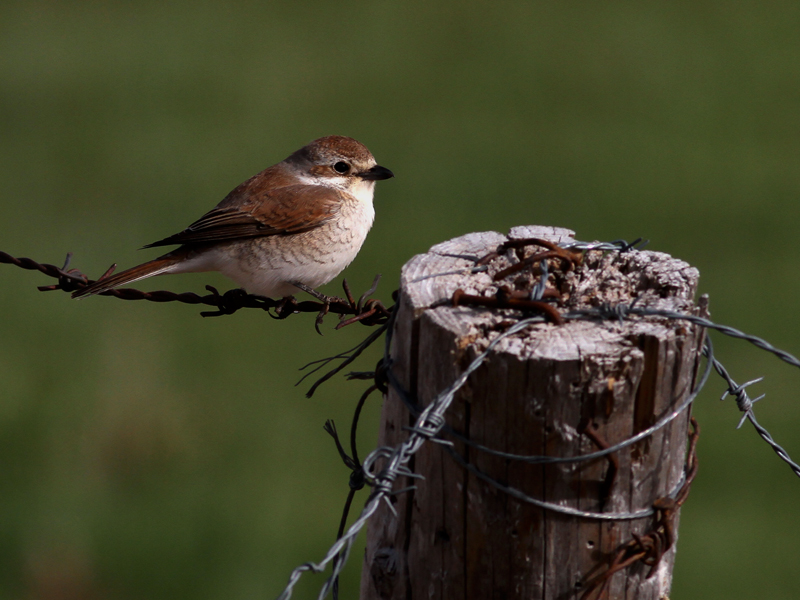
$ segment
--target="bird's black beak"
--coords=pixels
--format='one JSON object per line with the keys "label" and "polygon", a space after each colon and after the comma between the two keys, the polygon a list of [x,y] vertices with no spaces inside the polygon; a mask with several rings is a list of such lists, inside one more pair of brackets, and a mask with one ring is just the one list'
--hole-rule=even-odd
{"label": "bird's black beak", "polygon": [[360,173],[357,175],[363,179],[369,181],[385,180],[394,177],[393,171],[381,166],[377,165],[368,170]]}

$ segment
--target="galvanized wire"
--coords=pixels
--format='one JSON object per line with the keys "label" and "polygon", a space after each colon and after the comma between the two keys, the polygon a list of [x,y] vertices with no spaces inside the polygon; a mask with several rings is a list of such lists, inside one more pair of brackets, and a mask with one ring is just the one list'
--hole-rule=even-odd
{"label": "galvanized wire", "polygon": [[783,461],[787,463],[795,474],[800,477],[800,465],[791,460],[787,451],[774,441],[769,433],[756,419],[752,406],[756,402],[764,398],[765,393],[754,399],[750,399],[745,388],[764,379],[762,378],[755,379],[740,385],[737,385],[722,364],[715,360],[713,362],[715,370],[725,379],[729,386],[720,399],[724,400],[728,394],[733,395],[740,410],[744,413],[737,427],[740,428],[746,418],[750,421],[758,433],[764,440]]}
{"label": "galvanized wire", "polygon": [[[713,355],[713,346],[711,340],[707,337],[703,350],[703,355],[707,357],[706,367],[699,381],[693,390],[682,403],[664,415],[651,426],[617,444],[601,450],[570,457],[557,457],[542,455],[521,455],[502,451],[488,447],[466,437],[445,425],[444,432],[473,449],[497,457],[529,464],[560,464],[592,460],[606,456],[638,442],[650,436],[670,423],[689,407],[702,390],[707,382],[713,366],[717,362]],[[412,415],[419,414],[419,408],[409,397],[407,392],[390,370],[387,374],[393,388]],[[606,519],[598,513],[583,513],[587,518]],[[620,519],[639,518],[627,516]],[[554,504],[552,510],[559,511]]]}
{"label": "galvanized wire", "polygon": [[[388,498],[392,495],[413,489],[393,491],[394,483],[399,476],[420,477],[409,469],[408,464],[412,456],[428,441],[448,443],[436,438],[444,424],[444,414],[452,402],[456,393],[466,382],[471,373],[477,369],[500,341],[528,327],[535,320],[524,319],[508,329],[490,343],[487,347],[448,388],[439,394],[419,415],[406,440],[394,448],[380,447],[368,455],[364,462],[365,475],[373,489],[359,517],[333,545],[319,563],[307,562],[293,570],[286,587],[278,599],[287,600],[291,597],[293,589],[302,574],[308,571],[319,573],[332,564],[332,573],[322,587],[318,596],[320,600],[326,597],[347,560],[357,535],[382,501],[394,513],[394,509]],[[376,470],[379,461],[386,461],[381,470]]]}
{"label": "galvanized wire", "polygon": [[609,242],[591,242],[579,241],[565,242],[558,245],[564,248],[587,251],[593,250],[606,251],[612,251],[627,252],[633,250],[642,250],[650,241],[642,238],[638,238],[629,243],[625,240],[616,240]]}
{"label": "galvanized wire", "polygon": [[[346,366],[385,331],[384,375],[417,419],[405,441],[393,448],[379,447],[367,456],[363,465],[364,476],[373,489],[359,517],[336,542],[319,563],[308,562],[296,568],[279,599],[289,599],[295,584],[305,571],[320,572],[332,564],[332,572],[317,596],[322,599],[333,589],[358,534],[383,501],[393,513],[390,497],[416,488],[393,489],[397,477],[420,478],[407,467],[411,458],[427,441],[442,444],[457,462],[476,476],[516,498],[544,509],[584,518],[603,520],[629,520],[651,516],[655,511],[650,507],[627,513],[598,513],[583,511],[541,501],[500,483],[479,470],[454,451],[452,443],[439,437],[443,430],[476,449],[509,459],[535,464],[547,464],[590,460],[610,454],[641,440],[665,426],[690,406],[707,381],[711,367],[728,383],[721,400],[731,394],[743,415],[738,427],[747,419],[781,459],[800,477],[800,467],[756,419],[752,406],[764,397],[750,398],[746,388],[759,382],[761,378],[738,385],[714,355],[711,340],[707,335],[703,352],[708,360],[703,375],[693,391],[681,404],[658,420],[653,426],[618,444],[602,450],[573,457],[521,456],[496,451],[464,438],[446,426],[444,416],[456,393],[502,339],[515,334],[532,324],[545,321],[541,315],[521,320],[494,339],[454,382],[423,410],[417,409],[392,372],[389,350],[395,311],[365,307],[361,298],[356,306],[346,289],[349,302],[341,302],[342,307],[331,306],[333,312],[356,315],[351,321],[367,319],[366,323],[382,325],[367,340],[346,354],[335,357],[345,362],[321,379],[317,385]],[[800,360],[760,338],[695,315],[637,306],[635,301],[630,304],[606,305],[591,309],[575,311],[562,315],[564,320],[607,319],[625,320],[635,316],[684,320],[751,343],[795,367],[800,367]],[[170,292],[141,292],[137,290],[117,290],[108,293],[123,299],[142,299],[160,302],[175,301],[216,306],[220,312],[207,314],[229,314],[242,307],[274,308],[268,299],[221,295],[209,287],[212,294],[204,297],[193,294],[174,294]],[[59,280],[59,284],[40,288],[44,290],[60,289],[67,291],[85,286],[89,279],[75,269],[69,269],[69,255],[63,267],[41,263],[25,258],[16,258],[0,251],[0,262],[43,273]],[[641,249],[648,242],[638,239],[631,243],[620,240],[612,242],[573,242],[561,244],[563,248],[623,252]],[[441,276],[486,271],[486,264],[469,268],[424,276],[414,281]],[[541,298],[546,277],[546,262],[541,262],[545,275],[531,293],[531,299]],[[319,308],[307,302],[293,305],[290,309],[311,311]],[[668,496],[674,497],[684,485],[683,477]],[[477,260],[473,257],[462,256],[468,260]]]}
{"label": "galvanized wire", "polygon": [[[441,444],[458,463],[477,477],[519,500],[548,510],[581,518],[609,521],[638,519],[652,516],[655,511],[649,507],[626,513],[605,513],[582,511],[533,498],[514,488],[501,484],[475,467],[453,450],[452,443],[439,437],[446,427],[444,416],[456,393],[500,341],[523,330],[530,325],[543,322],[543,317],[535,316],[520,321],[492,340],[485,350],[475,358],[461,375],[423,410],[415,409],[416,421],[406,440],[394,448],[382,447],[375,450],[364,461],[365,474],[373,490],[358,518],[319,563],[308,562],[295,569],[279,600],[288,600],[303,571],[322,572],[332,563],[332,572],[320,591],[318,598],[322,599],[329,593],[343,568],[356,537],[383,500],[394,514],[389,497],[415,489],[415,486],[393,491],[394,483],[398,477],[421,478],[407,467],[411,457],[428,441]],[[591,460],[617,451],[651,435],[674,419],[693,402],[706,383],[712,367],[723,377],[728,385],[726,393],[734,396],[739,407],[761,436],[799,477],[800,468],[757,421],[753,412],[753,403],[762,398],[750,399],[745,388],[759,380],[737,385],[714,355],[712,342],[707,335],[703,352],[708,363],[696,387],[681,404],[656,422],[653,426],[622,442],[606,449],[574,457],[522,456],[503,453],[478,445],[462,436],[458,439],[480,449],[508,458],[535,464],[546,464]],[[743,339],[777,356],[791,365],[800,367],[800,360],[787,352],[776,348],[763,339],[694,315],[636,306],[632,303],[571,312],[564,315],[565,320],[606,319],[625,320],[632,316],[651,317],[685,320],[739,339]],[[414,406],[392,372],[390,350],[393,316],[386,326],[384,368],[388,382],[410,409]],[[684,485],[685,474],[668,495],[673,498]],[[377,472],[376,464],[382,460],[386,464]]]}
{"label": "galvanized wire", "polygon": [[[715,323],[703,317],[666,310],[638,307],[622,303],[612,307],[601,307],[598,311],[607,317],[624,318],[630,315],[646,316],[658,316],[676,320],[685,320],[708,329],[716,330],[728,336],[747,341],[759,348],[772,354],[788,364],[800,368],[800,360],[788,352],[777,348],[762,338],[745,333],[732,327]],[[715,369],[729,386],[720,399],[724,400],[729,394],[734,396],[737,406],[743,415],[736,428],[740,428],[745,419],[750,421],[759,435],[788,466],[800,478],[800,465],[791,459],[787,451],[774,440],[766,429],[756,419],[753,408],[754,403],[762,399],[764,395],[751,400],[745,388],[760,381],[764,378],[759,378],[740,385],[735,382],[721,363],[715,359],[711,361]],[[589,311],[578,311],[587,316]],[[570,319],[569,313],[564,319]]]}

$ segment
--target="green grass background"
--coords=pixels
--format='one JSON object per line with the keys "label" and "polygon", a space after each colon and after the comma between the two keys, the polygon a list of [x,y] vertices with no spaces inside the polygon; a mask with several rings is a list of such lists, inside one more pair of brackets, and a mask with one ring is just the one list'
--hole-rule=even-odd
{"label": "green grass background", "polygon": [[[468,232],[539,223],[569,227],[582,239],[651,238],[651,246],[696,264],[715,319],[764,337],[799,355],[800,95],[800,6],[795,2],[578,3],[460,2],[133,3],[5,1],[0,10],[0,250],[58,264],[72,250],[75,265],[96,278],[112,261],[124,268],[155,254],[134,249],[182,229],[246,178],[322,134],[347,134],[364,142],[398,177],[378,185],[375,227],[347,277],[356,290],[366,289],[377,271],[385,276],[378,295],[388,302],[402,263],[432,244]],[[363,384],[331,380],[309,401],[295,384],[301,364],[350,347],[367,332],[360,326],[318,337],[307,314],[280,323],[254,311],[203,321],[197,308],[94,298],[79,302],[34,290],[48,279],[10,266],[0,268],[0,599],[247,599],[276,597],[294,566],[322,556],[335,534],[348,476],[321,426],[330,417],[345,429]],[[683,514],[672,598],[795,599],[800,582],[800,483],[747,425],[736,432],[737,412],[732,402],[718,403],[722,382],[714,379],[694,410],[702,425],[699,475]],[[800,373],[762,352],[718,337],[717,352],[739,382],[766,374],[758,417],[795,457],[800,459]],[[163,278],[140,287],[200,291],[207,282],[228,289],[220,275]],[[379,408],[376,398],[366,410],[361,448],[373,447]],[[342,582],[343,597],[355,598],[361,551],[357,551]],[[295,597],[314,598],[322,577],[306,576]],[[377,349],[356,368],[372,368]]]}

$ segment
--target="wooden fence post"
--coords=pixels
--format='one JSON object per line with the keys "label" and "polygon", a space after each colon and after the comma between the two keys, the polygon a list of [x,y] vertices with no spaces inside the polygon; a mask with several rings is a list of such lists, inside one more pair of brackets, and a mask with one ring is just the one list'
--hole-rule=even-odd
{"label": "wooden fence post", "polygon": [[[654,518],[609,522],[566,516],[521,502],[466,471],[438,444],[428,443],[416,454],[412,466],[425,480],[398,481],[397,488],[417,484],[417,490],[396,496],[396,516],[383,505],[370,521],[361,590],[361,600],[395,600],[578,599],[586,592],[586,582],[634,535],[644,535],[654,527]],[[604,441],[613,445],[643,430],[683,401],[691,392],[701,353],[702,330],[686,322],[639,318],[623,321],[545,323],[503,340],[457,395],[447,414],[447,425],[476,442],[501,451],[524,455],[575,456],[596,450]],[[509,238],[539,237],[556,242],[570,241],[572,232],[557,228],[517,227],[507,236],[492,232],[471,234],[434,246],[427,254],[416,256],[403,267],[398,315],[392,333],[391,370],[412,399],[424,407],[454,380],[480,351],[515,319],[509,311],[432,305],[459,290],[487,296],[497,289],[489,273],[469,273],[473,257],[484,256]],[[614,454],[614,464],[608,459],[547,465],[525,463],[487,454],[454,440],[454,450],[487,475],[534,498],[562,506],[597,512],[629,512],[649,507],[680,485],[684,470],[689,410],[655,434]],[[568,308],[646,297],[646,305],[686,312],[703,312],[693,303],[698,277],[697,270],[660,252],[588,252],[583,267],[560,277],[558,285]],[[669,594],[675,548],[673,544],[649,579],[650,567],[637,561],[609,579],[608,599],[660,600]],[[394,446],[409,434],[403,428],[414,422],[395,390],[391,389],[384,402],[379,445]],[[459,274],[424,277],[454,271]]]}

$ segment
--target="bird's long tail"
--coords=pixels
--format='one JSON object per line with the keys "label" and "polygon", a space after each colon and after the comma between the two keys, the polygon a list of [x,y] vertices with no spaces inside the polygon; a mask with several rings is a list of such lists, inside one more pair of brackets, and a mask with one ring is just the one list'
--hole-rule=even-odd
{"label": "bird's long tail", "polygon": [[81,298],[98,294],[149,277],[169,272],[184,258],[173,252],[129,269],[104,277],[88,286],[76,291],[72,294],[72,298]]}

